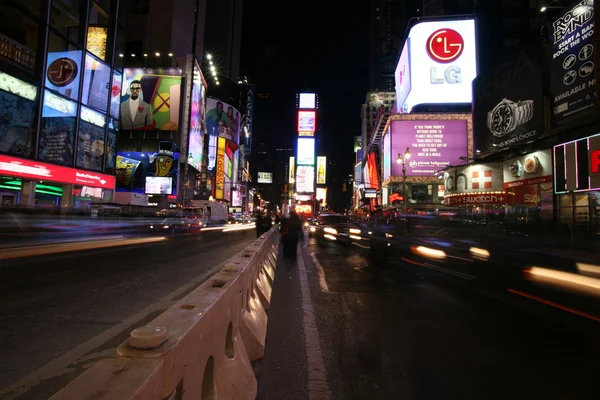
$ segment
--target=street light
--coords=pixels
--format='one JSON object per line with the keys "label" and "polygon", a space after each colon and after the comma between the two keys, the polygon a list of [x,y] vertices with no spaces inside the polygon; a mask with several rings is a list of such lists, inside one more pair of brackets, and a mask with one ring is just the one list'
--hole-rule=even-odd
{"label": "street light", "polygon": [[407,209],[407,205],[406,184],[406,160],[410,159],[411,157],[410,148],[407,147],[404,153],[405,154],[398,153],[397,159],[396,161],[397,163],[402,165],[403,187],[404,203],[403,212],[406,216]]}

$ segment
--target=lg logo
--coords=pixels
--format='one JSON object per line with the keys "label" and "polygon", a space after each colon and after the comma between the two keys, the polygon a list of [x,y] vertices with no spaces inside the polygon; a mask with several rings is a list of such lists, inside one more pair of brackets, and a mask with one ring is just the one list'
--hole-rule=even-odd
{"label": "lg logo", "polygon": [[464,49],[464,41],[461,35],[457,31],[450,29],[440,29],[431,34],[427,41],[427,51],[429,56],[435,61],[441,63],[449,63],[460,57]]}

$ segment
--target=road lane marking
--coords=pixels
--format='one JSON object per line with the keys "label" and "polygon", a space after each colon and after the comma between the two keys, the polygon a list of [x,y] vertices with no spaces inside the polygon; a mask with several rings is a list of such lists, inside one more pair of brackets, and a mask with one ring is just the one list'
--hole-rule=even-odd
{"label": "road lane marking", "polygon": [[[178,301],[190,291],[201,284],[221,269],[227,263],[227,259],[199,276],[188,284],[178,288],[151,305],[134,314],[118,324],[108,329],[89,340],[79,345],[44,365],[18,381],[0,390],[0,399],[5,400],[14,400],[26,393],[32,388],[43,383],[47,380],[65,375],[76,371],[80,361],[89,361],[89,353],[100,347],[125,331],[132,328],[149,315],[158,311],[164,311]],[[112,348],[112,353],[116,358],[116,349]]]}
{"label": "road lane marking", "polygon": [[328,382],[319,339],[319,334],[317,326],[311,297],[307,271],[303,259],[301,247],[297,248],[297,260],[302,299],[303,319],[303,327],[306,349],[308,376],[308,386],[309,400],[328,400],[332,399],[332,394]]}
{"label": "road lane marking", "polygon": [[319,283],[323,292],[329,292],[329,288],[327,283],[325,274],[324,270],[317,257],[315,252],[311,252],[311,256],[315,265],[316,265],[319,278]]}

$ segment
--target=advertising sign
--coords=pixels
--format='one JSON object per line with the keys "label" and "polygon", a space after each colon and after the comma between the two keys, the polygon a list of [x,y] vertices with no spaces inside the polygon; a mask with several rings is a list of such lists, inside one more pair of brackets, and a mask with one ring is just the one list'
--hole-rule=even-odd
{"label": "advertising sign", "polygon": [[562,13],[551,25],[550,30],[553,57],[551,67],[551,91],[554,119],[559,125],[565,118],[594,106],[596,102],[594,51],[594,0],[582,0]]}
{"label": "advertising sign", "polygon": [[[409,56],[410,52],[410,41],[407,40],[402,50],[395,72],[395,82],[396,100],[396,104],[403,106],[405,103],[407,97],[411,90],[410,60]],[[397,112],[405,112],[400,106]]]}
{"label": "advertising sign", "polygon": [[302,109],[315,109],[316,107],[316,94],[314,93],[300,93],[299,96],[299,108]]}
{"label": "advertising sign", "polygon": [[[407,57],[401,58],[395,74],[397,94],[401,96],[397,100],[397,110],[408,114],[414,106],[421,104],[460,103],[472,103],[472,81],[477,75],[477,54],[475,32],[475,23],[473,19],[464,20],[438,21],[428,21],[420,22],[411,28],[407,41],[404,45],[407,50]],[[408,57],[408,82],[405,73],[401,76],[398,72],[406,71],[401,64],[406,62]],[[399,102],[405,97],[404,103]],[[403,93],[408,90],[407,96]]]}
{"label": "advertising sign", "polygon": [[326,157],[324,156],[321,156],[317,157],[317,174],[316,183],[319,184],[326,184]]}
{"label": "advertising sign", "polygon": [[170,131],[178,131],[180,110],[182,72],[180,68],[168,67],[170,68],[124,68],[121,102],[121,130],[145,130],[156,129]]}
{"label": "advertising sign", "polygon": [[0,155],[0,174],[13,177],[49,181],[67,184],[82,185],[86,186],[113,190],[115,187],[115,177],[108,175],[65,167],[45,163],[37,161],[22,159],[4,155]]}
{"label": "advertising sign", "polygon": [[241,117],[239,111],[234,107],[229,104],[213,98],[208,98],[206,101],[207,112],[206,113],[206,122],[208,134],[212,136],[216,136],[227,139],[239,144],[239,130]]}
{"label": "advertising sign", "polygon": [[297,168],[296,181],[296,191],[299,193],[313,193],[315,185],[314,184],[315,180],[314,179],[315,168],[312,166],[300,166],[300,164]]}
{"label": "advertising sign", "polygon": [[0,117],[0,152],[28,157],[32,156],[35,148],[35,142],[34,138],[37,109],[38,88],[34,86],[2,72],[0,72]]}
{"label": "advertising sign", "polygon": [[49,52],[47,55],[47,62],[45,82],[45,86],[55,91],[68,98],[75,100],[79,99],[79,85],[81,74],[81,67],[82,51],[64,51],[60,52]]}
{"label": "advertising sign", "polygon": [[503,171],[504,189],[512,188],[549,182],[553,182],[552,159],[551,150],[545,150],[532,153],[516,158],[504,161],[503,164]]}
{"label": "advertising sign", "polygon": [[77,103],[54,94],[50,90],[45,90],[44,94],[42,114],[42,128],[39,138],[38,156],[40,160],[66,165],[72,165],[74,148],[76,115],[77,113]]}
{"label": "advertising sign", "polygon": [[[391,158],[395,159],[397,154],[404,154],[406,148],[410,149],[411,157],[406,163],[406,176],[421,176],[426,175],[430,176],[434,173],[450,165],[457,165],[464,162],[459,157],[467,157],[468,147],[467,120],[407,120],[403,121],[393,120],[391,124]],[[391,173],[395,176],[402,176],[402,164],[391,162]]]}
{"label": "advertising sign", "polygon": [[321,202],[321,206],[326,206],[327,204],[327,188],[316,188],[316,192],[315,196],[317,200]]}
{"label": "advertising sign", "polygon": [[297,143],[297,164],[300,165],[311,165],[311,166],[315,164],[315,138],[298,138]]}
{"label": "advertising sign", "polygon": [[96,171],[102,171],[103,165],[105,142],[105,138],[104,129],[106,121],[106,117],[102,114],[86,107],[82,105],[81,110],[81,120],[79,127],[76,155],[76,166]]}
{"label": "advertising sign", "polygon": [[224,199],[225,185],[225,153],[226,139],[219,137],[218,141],[217,156],[216,166],[215,189],[215,199]]}
{"label": "advertising sign", "polygon": [[111,85],[111,70],[110,66],[104,63],[95,57],[89,54],[85,54],[84,71],[84,80],[82,88],[82,92],[81,101],[85,104],[105,112],[107,109],[107,102]]}
{"label": "advertising sign", "polygon": [[248,85],[246,100],[246,122],[245,126],[246,130],[243,141],[244,145],[244,150],[247,156],[251,154],[253,126],[253,117],[254,101],[255,85]]}
{"label": "advertising sign", "polygon": [[503,63],[497,64],[491,72],[477,77],[473,82],[474,101],[473,110],[474,140],[475,148],[484,153],[493,147],[501,148],[529,142],[544,131],[544,114],[543,91],[541,76],[539,40],[523,39],[520,46],[516,48],[505,58]]}
{"label": "advertising sign", "polygon": [[384,137],[382,147],[383,174],[382,178],[385,182],[391,175],[392,165],[391,159],[392,157],[391,150],[391,135],[389,129]]}
{"label": "advertising sign", "polygon": [[172,195],[173,180],[169,177],[146,177],[145,190],[145,194],[152,195]]}
{"label": "advertising sign", "polygon": [[196,59],[194,59],[193,72],[192,88],[190,109],[189,140],[188,150],[189,154],[188,160],[191,166],[198,171],[202,171],[202,167],[204,160],[204,145],[205,117],[205,108],[206,84],[202,72]]}
{"label": "advertising sign", "polygon": [[600,134],[562,144],[554,147],[554,183],[556,193],[589,191],[592,190],[600,190]]}
{"label": "advertising sign", "polygon": [[480,164],[470,165],[448,169],[444,174],[444,204],[448,206],[474,204],[472,205],[506,203],[506,197],[503,185],[503,172],[502,163],[491,163],[487,164]]}
{"label": "advertising sign", "polygon": [[160,177],[172,179],[172,195],[176,194],[179,155],[176,144],[167,141],[159,142],[158,148],[156,152],[117,152],[116,167],[116,191],[125,192],[145,193],[147,177]]}
{"label": "advertising sign", "polygon": [[297,128],[298,132],[316,132],[316,111],[298,111],[298,123]]}
{"label": "advertising sign", "polygon": [[269,184],[273,182],[273,174],[268,172],[258,172],[258,176],[257,181],[259,183],[264,183]]}
{"label": "advertising sign", "polygon": [[290,158],[289,156],[289,172],[288,183],[294,183],[295,181],[295,157],[291,156]]}

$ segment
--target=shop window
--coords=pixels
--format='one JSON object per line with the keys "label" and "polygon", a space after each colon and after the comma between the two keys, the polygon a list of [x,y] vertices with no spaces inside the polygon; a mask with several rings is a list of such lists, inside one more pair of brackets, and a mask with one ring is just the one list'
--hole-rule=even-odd
{"label": "shop window", "polygon": [[24,2],[2,1],[0,5],[0,15],[2,15],[2,22],[0,25],[0,55],[4,56],[12,61],[31,69],[35,69],[35,59],[38,46],[38,35],[40,23],[31,16],[39,14],[40,9],[38,1]]}
{"label": "shop window", "polygon": [[37,87],[15,78],[7,74],[0,72],[0,152],[12,154],[25,157],[32,157],[35,145],[35,133],[37,109],[38,89]]}
{"label": "shop window", "polygon": [[88,53],[87,53],[85,58],[84,81],[82,91],[82,103],[102,111],[106,111],[107,109],[109,88],[111,83],[111,72],[110,67],[95,57]]}
{"label": "shop window", "polygon": [[83,5],[87,4],[87,0],[52,0],[50,19],[50,25],[64,36],[77,43],[81,43],[82,39],[80,32],[81,25],[80,10]]}
{"label": "shop window", "polygon": [[82,106],[77,143],[77,149],[76,166],[86,169],[97,171],[102,171],[105,149],[105,134],[106,116],[103,114],[88,108]]}
{"label": "shop window", "polygon": [[123,78],[121,73],[117,71],[113,71],[112,81],[110,93],[110,115],[114,118],[118,119],[120,115],[121,92],[122,88],[122,82]]}
{"label": "shop window", "polygon": [[47,62],[45,71],[45,86],[53,90],[70,99],[75,100],[79,99],[79,84],[82,73],[82,51],[77,48],[62,38],[54,34],[50,34],[48,41],[48,49]]}
{"label": "shop window", "polygon": [[77,110],[77,104],[53,93],[45,89],[44,94],[42,114],[42,123],[39,141],[38,158],[43,161],[66,165],[73,165],[73,154],[74,138]]}
{"label": "shop window", "polygon": [[[109,19],[108,8],[103,8],[99,2],[93,1],[90,4],[88,19],[88,23],[86,45],[87,50],[91,52],[102,60],[107,60],[106,55],[108,39],[109,25]],[[105,4],[109,2],[101,2]]]}

